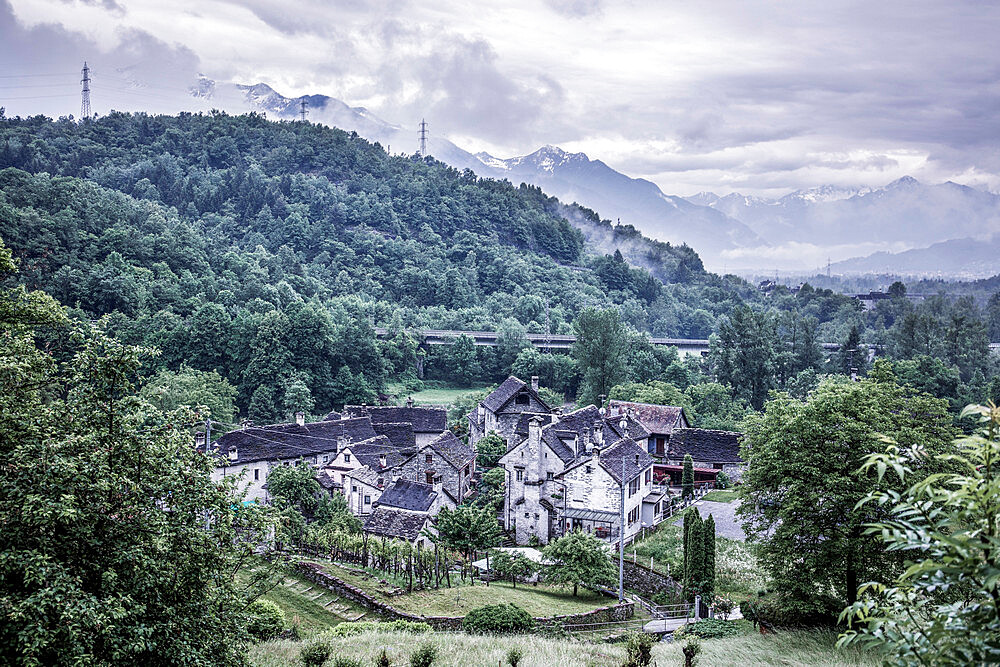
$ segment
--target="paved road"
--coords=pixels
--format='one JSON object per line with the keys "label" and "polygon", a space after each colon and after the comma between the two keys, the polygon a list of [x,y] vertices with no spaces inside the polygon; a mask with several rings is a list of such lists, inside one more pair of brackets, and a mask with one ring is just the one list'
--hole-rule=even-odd
{"label": "paved road", "polygon": [[[735,501],[728,503],[723,503],[699,500],[693,506],[697,508],[702,518],[707,518],[710,513],[714,517],[717,535],[745,542],[746,536],[739,522],[735,516],[735,511],[739,503]],[[679,519],[673,523],[678,526],[683,525],[683,519]]]}

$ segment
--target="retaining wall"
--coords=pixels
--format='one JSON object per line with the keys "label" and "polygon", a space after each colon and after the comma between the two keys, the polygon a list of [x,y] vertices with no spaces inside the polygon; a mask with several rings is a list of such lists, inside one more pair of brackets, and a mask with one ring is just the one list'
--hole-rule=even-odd
{"label": "retaining wall", "polygon": [[[427,623],[437,630],[461,630],[463,617],[451,617],[421,616],[401,611],[386,603],[374,598],[361,589],[338,578],[326,571],[322,565],[300,561],[294,564],[296,569],[306,580],[328,589],[360,605],[392,620],[403,620]],[[634,616],[634,605],[631,601],[576,614],[535,618],[536,623],[541,626],[550,626],[558,624],[591,623],[621,621],[628,620]]]}

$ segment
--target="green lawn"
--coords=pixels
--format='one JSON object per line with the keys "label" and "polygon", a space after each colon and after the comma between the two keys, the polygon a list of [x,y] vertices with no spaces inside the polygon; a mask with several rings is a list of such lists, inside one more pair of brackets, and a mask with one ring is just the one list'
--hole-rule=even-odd
{"label": "green lawn", "polygon": [[[517,646],[523,653],[522,667],[615,667],[623,662],[626,652],[621,644],[589,644],[569,639],[559,640],[533,635],[517,637],[484,637],[456,633],[440,634],[371,633],[333,640],[333,656],[358,658],[369,666],[384,646],[393,665],[406,665],[411,652],[426,642],[437,647],[439,655],[434,667],[475,667],[504,664],[507,651]],[[700,667],[731,665],[812,665],[825,667],[881,664],[873,656],[854,650],[841,651],[835,647],[836,633],[797,631],[766,635],[752,634],[724,639],[703,640],[697,662]],[[276,640],[252,648],[250,663],[254,667],[282,667],[297,663],[301,643]],[[680,644],[657,643],[653,650],[654,663],[661,666],[684,665]]]}
{"label": "green lawn", "polygon": [[572,589],[543,585],[536,586],[520,584],[515,588],[508,582],[492,582],[488,587],[479,583],[475,585],[461,584],[457,577],[452,577],[453,587],[427,590],[395,595],[390,594],[390,587],[379,582],[386,577],[380,574],[368,578],[358,574],[353,568],[349,570],[334,564],[322,563],[332,575],[365,590],[374,597],[391,605],[400,611],[427,616],[464,616],[471,610],[485,605],[506,602],[518,605],[534,616],[541,617],[585,612],[614,603],[614,599],[586,590],[580,589],[576,598],[572,594]]}
{"label": "green lawn", "polygon": [[[766,586],[767,582],[766,576],[761,570],[749,546],[744,542],[717,536],[716,543],[716,593],[741,602]],[[669,573],[679,579],[683,562],[683,541],[682,528],[671,524],[660,524],[656,532],[630,546],[630,550],[634,549],[640,562],[647,564],[652,556],[656,570]]]}
{"label": "green lawn", "polygon": [[453,404],[458,397],[470,393],[481,392],[488,386],[427,388],[420,391],[411,393],[396,385],[389,385],[389,393],[398,395],[400,403],[405,403],[406,399],[410,397],[418,404],[423,404],[449,406]]}
{"label": "green lawn", "polygon": [[735,501],[738,497],[738,492],[733,490],[712,490],[700,499],[702,500],[723,503],[727,503]]}

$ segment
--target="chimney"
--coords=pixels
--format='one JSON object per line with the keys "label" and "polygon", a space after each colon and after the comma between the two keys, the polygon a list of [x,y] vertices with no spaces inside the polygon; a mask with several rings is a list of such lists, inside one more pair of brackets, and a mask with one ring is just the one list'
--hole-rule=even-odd
{"label": "chimney", "polygon": [[380,454],[379,459],[379,464],[382,469],[385,469],[387,466],[387,455],[383,453],[384,454]]}
{"label": "chimney", "polygon": [[253,426],[253,421],[248,419],[244,419],[243,421],[242,419],[241,426],[243,430],[244,430]]}
{"label": "chimney", "polygon": [[201,431],[195,433],[195,444],[196,448],[201,448],[205,446],[205,433]]}
{"label": "chimney", "polygon": [[539,390],[539,377],[537,376],[532,376],[531,379],[531,386],[533,391],[537,393]]}
{"label": "chimney", "polygon": [[581,449],[577,454],[588,453],[592,450],[591,429],[586,427],[583,432],[583,436]]}
{"label": "chimney", "polygon": [[234,461],[238,459],[238,454],[237,447],[234,446],[229,448],[229,460]]}
{"label": "chimney", "polygon": [[595,446],[599,446],[603,445],[603,423],[599,420],[594,427],[594,438]]}
{"label": "chimney", "polygon": [[298,426],[304,426],[305,422],[305,415],[303,411],[299,411],[295,413],[295,421]]}
{"label": "chimney", "polygon": [[540,434],[542,422],[540,418],[536,417],[532,417],[528,426],[527,455],[528,458],[525,479],[526,482],[535,482],[539,481],[539,466],[541,453],[540,442]]}
{"label": "chimney", "polygon": [[412,408],[414,404],[414,402],[412,396],[411,396],[407,398],[406,405],[408,408]]}
{"label": "chimney", "polygon": [[627,419],[623,418],[619,423],[623,439],[628,437],[628,423]]}

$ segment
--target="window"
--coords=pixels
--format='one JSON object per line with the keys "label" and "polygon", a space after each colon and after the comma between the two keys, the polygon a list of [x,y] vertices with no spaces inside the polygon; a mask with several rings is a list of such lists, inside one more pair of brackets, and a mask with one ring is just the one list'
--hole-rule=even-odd
{"label": "window", "polygon": [[352,485],[352,492],[354,493],[358,492],[358,488],[356,485]]}
{"label": "window", "polygon": [[433,463],[433,455],[431,454],[426,454],[425,457],[425,464],[429,464]]}
{"label": "window", "polygon": [[524,513],[524,518],[529,518],[530,516],[531,515],[527,512]]}
{"label": "window", "polygon": [[465,466],[464,473],[467,476],[469,473],[469,466],[468,464]]}
{"label": "window", "polygon": [[366,505],[370,505],[371,503],[371,496],[366,494],[364,497],[364,504]]}
{"label": "window", "polygon": [[516,469],[516,481],[522,481],[523,479],[523,469]]}
{"label": "window", "polygon": [[345,453],[344,455],[344,459],[345,463],[350,463],[351,457],[352,456],[348,453]]}
{"label": "window", "polygon": [[655,453],[661,456],[665,454],[665,450],[666,440],[664,437],[655,437]]}
{"label": "window", "polygon": [[254,479],[255,481],[259,481],[259,474],[260,470],[258,469],[254,469]]}
{"label": "window", "polygon": [[430,471],[425,472],[425,479],[427,484],[432,485],[434,484],[434,473]]}
{"label": "window", "polygon": [[628,517],[628,523],[631,524],[637,522],[639,517],[640,510],[641,509],[637,507],[629,512]]}
{"label": "window", "polygon": [[638,492],[640,485],[640,480],[638,477],[630,482],[629,483],[629,496],[631,496]]}
{"label": "window", "polygon": [[652,471],[651,469],[647,469],[645,473],[645,482],[648,486],[651,482],[652,475]]}
{"label": "window", "polygon": [[289,466],[290,464],[290,462],[289,461],[285,461],[281,464],[285,466]]}
{"label": "window", "polygon": [[593,472],[593,470],[592,466],[588,465],[589,466],[585,466],[585,472],[589,474]]}
{"label": "window", "polygon": [[322,457],[322,461],[323,463],[327,463],[329,460],[329,456],[327,455],[323,455]]}
{"label": "window", "polygon": [[529,395],[526,393],[520,393],[516,396],[515,403],[517,405],[529,405]]}
{"label": "window", "polygon": [[546,479],[551,481],[552,480],[554,479],[554,473],[551,471],[547,471],[546,475]]}

